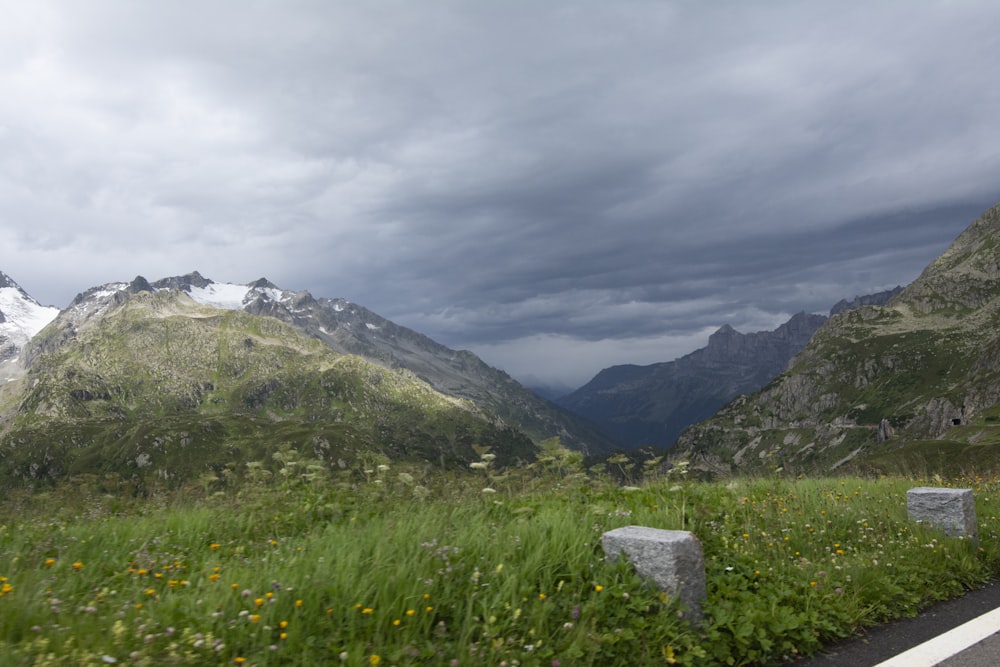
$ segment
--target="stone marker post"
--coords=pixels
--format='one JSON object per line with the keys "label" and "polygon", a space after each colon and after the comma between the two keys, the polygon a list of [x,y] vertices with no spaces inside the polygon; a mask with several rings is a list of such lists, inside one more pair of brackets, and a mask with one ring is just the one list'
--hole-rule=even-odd
{"label": "stone marker post", "polygon": [[928,487],[911,488],[907,493],[907,505],[909,518],[914,521],[931,525],[943,530],[946,535],[953,537],[959,536],[978,540],[977,521],[972,490]]}
{"label": "stone marker post", "polygon": [[602,546],[609,561],[615,561],[622,553],[634,567],[640,576],[652,582],[657,588],[671,596],[678,598],[687,607],[686,615],[697,623],[702,617],[701,606],[706,597],[706,579],[702,549],[699,540],[689,531],[666,530],[637,526],[627,526],[602,534]]}

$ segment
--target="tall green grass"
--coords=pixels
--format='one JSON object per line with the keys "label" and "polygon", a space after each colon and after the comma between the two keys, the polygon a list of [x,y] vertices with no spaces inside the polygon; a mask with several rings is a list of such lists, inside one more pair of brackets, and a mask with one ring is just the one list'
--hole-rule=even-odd
{"label": "tall green grass", "polygon": [[[761,665],[786,663],[869,625],[913,613],[933,601],[954,596],[1000,573],[1000,484],[996,479],[914,480],[901,478],[751,479],[699,484],[668,476],[631,488],[562,468],[493,474],[487,465],[463,475],[384,466],[337,476],[287,474],[294,463],[286,461],[286,474],[214,493],[201,488],[144,499],[129,499],[65,485],[47,493],[8,493],[0,518],[0,665],[130,664],[365,665]],[[677,601],[647,587],[625,563],[604,562],[600,534],[625,525],[691,530],[702,540],[709,589],[702,625],[692,624]],[[930,483],[974,488],[982,543],[943,536],[906,520],[906,489]]]}

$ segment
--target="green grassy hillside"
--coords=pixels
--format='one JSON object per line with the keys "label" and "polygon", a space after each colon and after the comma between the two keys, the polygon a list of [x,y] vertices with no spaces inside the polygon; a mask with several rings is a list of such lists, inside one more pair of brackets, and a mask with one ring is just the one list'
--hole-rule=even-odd
{"label": "green grassy hillside", "polygon": [[328,466],[344,466],[365,458],[405,459],[439,465],[463,465],[478,458],[477,449],[490,448],[502,463],[532,459],[535,448],[526,437],[465,402],[441,395],[406,371],[390,371],[353,356],[340,355],[276,319],[200,306],[180,292],[139,292],[99,315],[61,317],[32,342],[41,353],[16,387],[5,387],[6,424],[0,447],[0,470],[8,479],[31,480],[88,472],[141,478],[186,479],[198,474],[219,473],[284,445],[305,451]]}

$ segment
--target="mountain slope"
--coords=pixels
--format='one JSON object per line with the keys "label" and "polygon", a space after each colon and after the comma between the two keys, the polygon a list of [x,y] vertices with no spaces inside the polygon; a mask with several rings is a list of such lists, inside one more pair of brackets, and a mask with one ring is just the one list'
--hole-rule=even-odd
{"label": "mountain slope", "polygon": [[130,284],[109,285],[87,291],[31,341],[26,352],[29,363],[13,414],[6,415],[0,457],[5,475],[26,481],[78,473],[104,473],[144,479],[184,479],[204,473],[242,470],[240,463],[269,459],[280,446],[289,446],[330,467],[352,466],[362,461],[401,459],[462,466],[478,458],[478,450],[488,446],[501,464],[532,458],[535,448],[528,438],[465,401],[440,394],[405,370],[390,371],[355,356],[339,354],[277,319],[199,304],[181,289],[155,289],[139,277]]}
{"label": "mountain slope", "polygon": [[442,393],[471,401],[481,408],[522,429],[537,441],[557,436],[569,447],[588,453],[598,453],[611,450],[615,444],[593,424],[534,394],[505,373],[486,364],[471,352],[452,350],[419,333],[396,324],[359,305],[343,299],[315,298],[307,291],[294,292],[281,289],[263,278],[248,285],[216,283],[194,272],[187,275],[159,280],[151,284],[153,289],[179,289],[203,304],[277,318],[342,354],[353,354],[389,369],[407,369]]}
{"label": "mountain slope", "polygon": [[910,444],[935,440],[937,448],[952,447],[954,454],[976,444],[978,456],[993,455],[986,445],[999,443],[1000,393],[1000,209],[997,205],[973,223],[917,279],[883,307],[865,306],[832,316],[790,364],[788,370],[754,396],[737,399],[711,419],[686,430],[677,443],[677,456],[692,457],[706,469],[725,471],[779,466],[807,470],[828,470],[895,451],[901,452]]}
{"label": "mountain slope", "polygon": [[36,300],[31,297],[16,283],[4,273],[0,271],[0,383],[19,376],[23,373],[23,365],[19,363],[21,351],[30,339],[57,316],[59,309],[40,305]]}

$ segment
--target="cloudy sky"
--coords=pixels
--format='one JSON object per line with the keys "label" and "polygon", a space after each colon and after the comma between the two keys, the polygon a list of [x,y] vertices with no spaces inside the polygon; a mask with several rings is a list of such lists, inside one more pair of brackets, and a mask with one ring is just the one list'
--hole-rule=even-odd
{"label": "cloudy sky", "polygon": [[284,288],[349,299],[452,347],[469,349],[523,381],[579,386],[608,364],[668,361],[704,345],[710,332],[727,323],[744,332],[772,329],[798,311],[825,312],[838,300],[906,284],[985,208],[1000,200],[1000,92],[995,73],[1000,44],[1000,4],[992,0],[900,1],[492,0],[465,1],[209,0],[171,2],[0,0],[0,268],[43,303],[64,306],[87,287],[142,275],[151,280],[196,270],[219,282],[247,282],[265,276]]}

